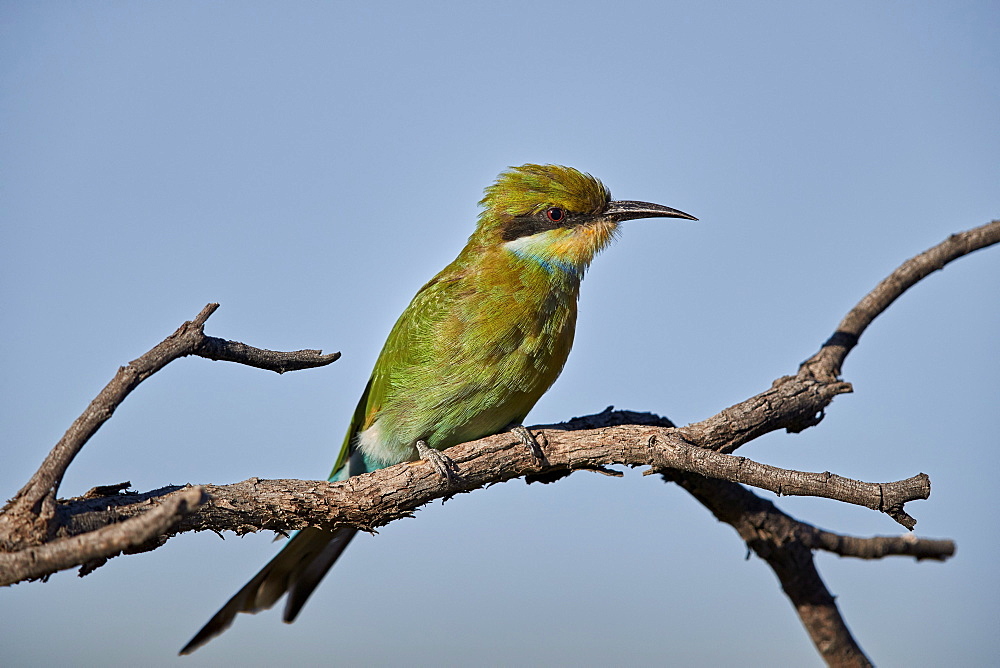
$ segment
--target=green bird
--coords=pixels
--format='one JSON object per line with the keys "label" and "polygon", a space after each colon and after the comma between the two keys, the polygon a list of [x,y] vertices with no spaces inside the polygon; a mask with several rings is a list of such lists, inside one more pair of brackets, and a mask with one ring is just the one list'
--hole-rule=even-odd
{"label": "green bird", "polygon": [[[574,339],[580,283],[594,256],[615,238],[621,221],[656,217],[697,219],[673,208],[639,201],[612,201],[610,191],[593,176],[565,166],[528,164],[505,171],[485,190],[477,227],[456,259],[419,290],[391,330],[356,409],[329,480],[336,481],[422,457],[433,460],[441,473],[448,472],[436,451],[513,428],[536,455],[541,452],[521,422],[562,371]],[[358,530],[308,528],[297,532],[280,552],[217,612],[180,652],[187,655],[230,626],[238,612],[254,613],[269,608],[287,592],[283,621],[290,623]]]}

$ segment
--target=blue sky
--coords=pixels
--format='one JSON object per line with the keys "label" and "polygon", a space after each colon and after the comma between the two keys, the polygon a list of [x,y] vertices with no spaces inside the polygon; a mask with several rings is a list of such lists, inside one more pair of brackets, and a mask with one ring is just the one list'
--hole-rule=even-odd
{"label": "blue sky", "polygon": [[[506,166],[538,161],[572,165],[600,177],[618,198],[655,201],[690,212],[702,221],[635,221],[594,264],[583,286],[576,345],[564,373],[527,422],[553,423],[613,405],[693,423],[763,389],[815,351],[850,307],[901,261],[957,232],[1000,216],[1000,8],[992,2],[563,3],[29,3],[0,1],[0,306],[3,316],[0,491],[9,498],[117,367],[148,349],[211,301],[222,302],[207,333],[275,349],[319,348],[344,352],[330,368],[282,375],[198,359],[179,360],[143,385],[83,451],[62,484],[64,497],[126,479],[142,491],[170,484],[326,476],[384,336],[416,290],[457,253],[472,230],[482,189]],[[685,493],[636,471],[619,480],[581,473],[549,487],[513,482],[433,506],[354,543],[292,627],[280,624],[278,611],[245,618],[191,658],[174,653],[277,549],[269,536],[183,535],[153,553],[117,559],[84,580],[67,573],[0,591],[0,664],[29,665],[406,665],[819,665],[819,660],[769,569]],[[923,282],[876,321],[843,370],[856,392],[836,399],[821,426],[798,435],[771,434],[739,453],[767,463],[876,481],[930,474],[931,500],[910,505],[919,536],[955,538],[959,553],[945,565],[898,559],[869,563],[820,555],[818,565],[861,644],[880,666],[987,664],[999,653],[998,512],[988,474],[1000,467],[995,425],[1000,389],[1000,249],[990,249],[961,260]],[[782,509],[825,528],[858,535],[899,533],[888,517],[822,500],[782,498]]]}

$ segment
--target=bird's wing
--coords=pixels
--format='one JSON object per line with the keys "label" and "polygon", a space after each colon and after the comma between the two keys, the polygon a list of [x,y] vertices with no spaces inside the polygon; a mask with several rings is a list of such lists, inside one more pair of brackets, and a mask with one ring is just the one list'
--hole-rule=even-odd
{"label": "bird's wing", "polygon": [[368,470],[360,461],[355,465],[351,460],[354,453],[354,437],[372,425],[382,407],[391,388],[391,379],[402,369],[421,363],[429,350],[429,342],[433,339],[435,331],[451,312],[450,305],[468,289],[463,280],[467,273],[451,264],[421,288],[396,322],[381,351],[370,378],[355,410],[330,478],[339,480]]}

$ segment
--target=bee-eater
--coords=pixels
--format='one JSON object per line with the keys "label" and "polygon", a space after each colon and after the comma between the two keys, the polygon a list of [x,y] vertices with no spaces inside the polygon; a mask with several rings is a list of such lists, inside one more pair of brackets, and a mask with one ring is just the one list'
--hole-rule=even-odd
{"label": "bee-eater", "polygon": [[[697,218],[666,206],[636,201],[613,201],[607,188],[593,176],[564,166],[528,164],[505,171],[485,190],[477,227],[456,259],[419,290],[391,330],[356,409],[329,480],[336,481],[418,458],[514,427],[529,446],[535,445],[520,423],[561,372],[574,339],[580,281],[595,255],[613,240],[622,221],[651,217]],[[297,532],[280,552],[217,612],[180,652],[188,654],[229,627],[238,612],[254,613],[269,608],[287,592],[283,621],[290,623],[358,530],[349,527],[332,529],[308,528]]]}

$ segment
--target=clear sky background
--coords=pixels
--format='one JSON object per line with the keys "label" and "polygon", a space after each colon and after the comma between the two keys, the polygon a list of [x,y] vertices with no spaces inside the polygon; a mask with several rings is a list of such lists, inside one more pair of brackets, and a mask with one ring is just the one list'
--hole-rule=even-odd
{"label": "clear sky background", "polygon": [[[140,491],[173,484],[326,476],[384,337],[417,288],[455,256],[472,230],[482,189],[506,166],[534,162],[570,164],[602,178],[618,198],[652,200],[690,212],[702,220],[628,222],[620,241],[596,260],[583,286],[576,346],[560,379],[529,416],[529,424],[556,422],[614,405],[693,423],[766,388],[816,350],[848,309],[900,262],[955,233],[1000,216],[1000,9],[996,2],[699,2],[351,3],[0,3],[0,312],[3,318],[0,495],[11,497],[118,366],[140,355],[211,301],[222,303],[207,333],[274,349],[320,348],[344,352],[334,366],[282,375],[200,359],[180,360],[139,387],[68,471],[62,496],[129,479]],[[276,611],[248,617],[190,658],[176,651],[277,549],[270,536],[183,535],[150,554],[119,558],[82,580],[70,572],[0,591],[0,664],[7,666],[398,665],[818,665],[820,661],[770,570],[683,491],[631,470],[623,480],[581,473],[549,487],[515,481],[435,505],[354,543],[292,627]],[[771,464],[883,482],[926,472],[934,484],[931,500],[910,504],[919,536],[955,538],[958,554],[944,565],[897,558],[872,563],[819,555],[819,567],[860,643],[880,666],[990,665],[1000,651],[997,412],[1000,401],[1000,248],[966,257],[921,283],[875,322],[843,369],[856,393],[837,397],[822,425],[799,435],[771,434],[739,452]],[[825,528],[861,536],[902,532],[888,517],[828,501],[782,498],[782,509]]]}

